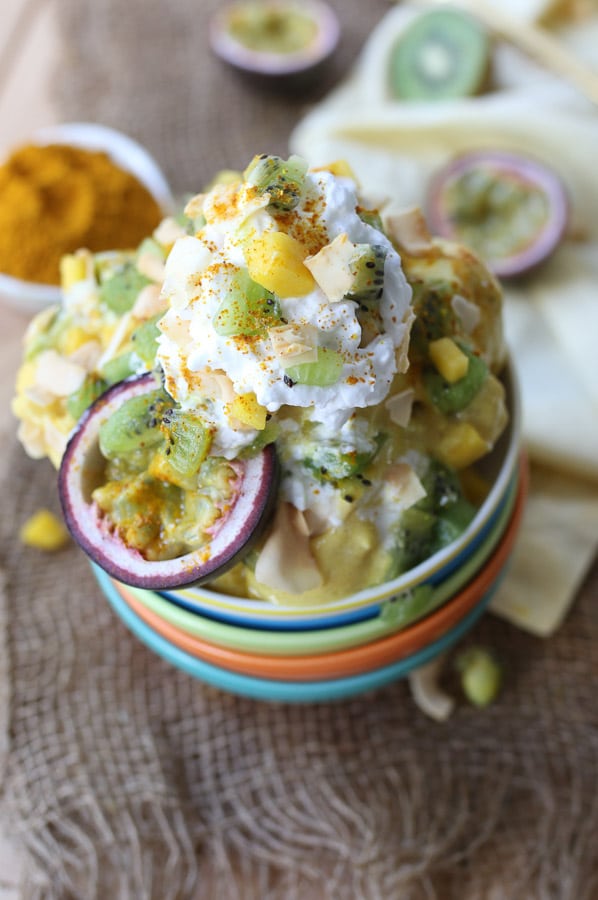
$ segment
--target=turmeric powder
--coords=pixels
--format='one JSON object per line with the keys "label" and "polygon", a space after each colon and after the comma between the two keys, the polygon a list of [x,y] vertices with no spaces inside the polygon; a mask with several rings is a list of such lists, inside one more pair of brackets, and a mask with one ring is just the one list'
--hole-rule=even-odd
{"label": "turmeric powder", "polygon": [[106,153],[58,144],[48,145],[26,145],[15,151],[0,169],[0,271],[11,276],[40,283],[60,284],[59,263],[63,255],[84,247],[93,252],[133,248],[158,225],[162,216],[159,206],[145,187],[131,174],[114,163]]}

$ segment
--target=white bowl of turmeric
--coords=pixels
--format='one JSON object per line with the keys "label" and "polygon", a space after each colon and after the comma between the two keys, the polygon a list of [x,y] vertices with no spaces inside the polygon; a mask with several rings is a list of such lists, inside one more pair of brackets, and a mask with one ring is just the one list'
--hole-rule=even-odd
{"label": "white bowl of turmeric", "polygon": [[166,178],[155,159],[139,144],[119,131],[94,123],[66,123],[39,130],[28,142],[16,148],[0,167],[0,298],[25,313],[33,313],[60,301],[60,258],[83,247],[93,251],[134,248],[173,209],[174,201]]}

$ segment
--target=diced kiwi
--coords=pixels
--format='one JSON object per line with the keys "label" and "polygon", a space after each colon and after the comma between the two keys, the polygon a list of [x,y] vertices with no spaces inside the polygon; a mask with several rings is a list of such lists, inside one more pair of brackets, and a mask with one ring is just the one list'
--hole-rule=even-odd
{"label": "diced kiwi", "polygon": [[357,207],[357,212],[359,217],[364,223],[369,225],[384,234],[385,232],[381,217],[378,211],[374,209],[366,209],[361,207]]}
{"label": "diced kiwi", "polygon": [[339,445],[332,442],[321,442],[306,445],[303,465],[314,473],[319,480],[326,482],[336,482],[355,477],[361,474],[376,454],[379,444],[375,443],[369,451],[356,451],[344,452]]}
{"label": "diced kiwi", "polygon": [[358,244],[354,256],[351,261],[351,267],[354,277],[352,285],[345,296],[359,303],[367,304],[380,299],[382,295],[384,284],[384,266],[387,250],[380,245]]}
{"label": "diced kiwi", "polygon": [[285,367],[285,381],[290,387],[296,383],[314,386],[327,387],[338,383],[344,364],[344,359],[340,353],[330,348],[320,347],[317,351],[317,360]]}
{"label": "diced kiwi", "polygon": [[475,507],[468,501],[461,496],[457,501],[452,504],[438,516],[437,529],[437,545],[439,549],[447,545],[459,537],[468,526],[474,517],[476,512]]}
{"label": "diced kiwi", "polygon": [[207,456],[211,442],[211,434],[199,417],[190,413],[180,414],[175,413],[170,416],[163,417],[163,422],[168,426],[168,445],[165,450],[170,465],[178,472],[185,477],[190,477],[196,474]]}
{"label": "diced kiwi", "polygon": [[459,344],[460,349],[467,355],[469,362],[467,373],[463,377],[452,383],[445,380],[435,367],[429,366],[423,372],[423,383],[427,394],[433,405],[443,413],[448,415],[456,413],[468,406],[481,388],[488,374],[488,368],[483,359],[475,354],[463,344]]}
{"label": "diced kiwi", "polygon": [[157,323],[163,315],[160,313],[155,316],[145,321],[134,330],[131,337],[135,354],[149,367],[152,367],[154,363],[157,349],[157,341],[160,334]]}
{"label": "diced kiwi", "polygon": [[107,361],[101,368],[99,372],[102,378],[109,386],[117,383],[135,373],[135,359],[131,351],[128,351]]}
{"label": "diced kiwi", "polygon": [[66,401],[69,414],[77,421],[83,413],[104,391],[108,387],[108,383],[102,379],[92,375],[88,375],[84,380],[80,388],[69,396]]}
{"label": "diced kiwi", "polygon": [[269,207],[276,211],[285,212],[295,209],[302,199],[305,182],[305,176],[308,167],[306,162],[298,156],[291,156],[287,161],[277,156],[261,155],[255,157],[245,171],[244,176],[247,182],[255,186],[260,194],[268,193],[270,197]]}
{"label": "diced kiwi", "polygon": [[393,47],[389,62],[389,89],[393,98],[410,101],[436,101],[471,96],[476,94],[482,89],[488,73],[490,56],[490,44],[487,32],[473,17],[456,9],[437,9],[421,14],[406,28]]}
{"label": "diced kiwi", "polygon": [[420,508],[416,505],[404,511],[401,520],[399,539],[397,552],[399,563],[399,571],[406,571],[429,557],[433,551],[436,541],[436,528],[437,518],[434,513]]}
{"label": "diced kiwi", "polygon": [[100,426],[99,433],[100,450],[105,458],[109,459],[157,445],[165,439],[159,425],[168,404],[167,395],[161,389],[157,390],[133,397],[126,401],[112,413],[110,417]]}
{"label": "diced kiwi", "polygon": [[119,268],[106,280],[101,283],[99,292],[100,300],[110,309],[120,316],[131,309],[140,291],[147,285],[151,283],[149,279],[140,273],[132,262],[128,261]]}
{"label": "diced kiwi", "polygon": [[279,302],[275,295],[251,279],[247,270],[241,269],[233,277],[229,291],[221,303],[213,319],[213,327],[217,334],[224,336],[244,335],[249,336],[263,334],[268,328],[280,323],[281,310]]}

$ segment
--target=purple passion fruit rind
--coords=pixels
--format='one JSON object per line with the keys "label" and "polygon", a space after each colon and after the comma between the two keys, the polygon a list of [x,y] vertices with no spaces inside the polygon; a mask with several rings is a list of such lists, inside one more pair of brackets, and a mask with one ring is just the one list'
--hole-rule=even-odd
{"label": "purple passion fruit rind", "polygon": [[[283,78],[304,73],[317,67],[332,54],[338,43],[340,34],[340,24],[335,11],[326,3],[319,0],[248,0],[239,0],[217,12],[210,24],[210,43],[215,54],[230,65],[244,72],[258,76],[279,77]],[[285,30],[284,19],[289,18],[287,25],[289,33],[293,33],[292,17],[297,16],[310,23],[313,33],[303,46],[292,49],[277,47],[275,42],[270,46],[252,46],[243,41],[235,31],[235,22],[238,26],[245,15],[255,28],[256,9],[263,16],[265,33],[269,30],[274,42],[278,29]],[[268,15],[276,17],[280,21],[268,24]]]}
{"label": "purple passion fruit rind", "polygon": [[131,586],[153,590],[162,590],[203,583],[222,574],[248,552],[268,521],[274,506],[278,476],[278,466],[274,445],[269,445],[254,457],[235,461],[234,465],[239,477],[238,489],[232,505],[208,544],[176,558],[154,561],[145,559],[139,551],[129,548],[103,517],[90,497],[103,471],[104,461],[99,448],[99,428],[124,401],[156,389],[156,381],[152,373],[128,379],[110,388],[88,408],[80,420],[67,445],[59,471],[59,495],[66,524],[74,539],[90,558],[111,576]]}
{"label": "purple passion fruit rind", "polygon": [[[452,160],[434,175],[428,186],[426,204],[426,216],[431,231],[441,236],[468,244],[481,256],[494,274],[501,278],[513,278],[528,273],[548,258],[563,238],[569,220],[569,200],[566,189],[560,177],[545,164],[520,154],[504,151],[481,150],[464,154]],[[473,208],[469,210],[473,218],[468,218],[456,209],[450,195],[458,190],[464,179],[473,177],[478,173],[499,184],[501,180],[515,190],[520,189],[522,200],[533,193],[546,205],[542,222],[532,223],[531,218],[525,242],[504,255],[485,252],[483,230],[493,227],[492,218],[498,222],[501,215],[500,198],[494,199],[490,196],[472,195]],[[506,217],[502,225],[506,235],[510,225]],[[467,230],[471,228],[474,236],[467,240]]]}

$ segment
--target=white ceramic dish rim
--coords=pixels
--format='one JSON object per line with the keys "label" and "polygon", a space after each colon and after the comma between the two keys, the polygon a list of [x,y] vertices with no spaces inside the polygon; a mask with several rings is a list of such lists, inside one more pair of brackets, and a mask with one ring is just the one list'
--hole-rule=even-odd
{"label": "white ceramic dish rim", "polygon": [[228,6],[217,13],[210,23],[210,39],[213,51],[222,59],[235,67],[258,74],[271,75],[287,75],[303,71],[316,65],[330,55],[337,45],[340,35],[340,25],[334,10],[325,3],[314,0],[271,0],[269,5],[283,8],[296,9],[312,18],[317,26],[317,32],[313,41],[305,48],[294,53],[281,53],[258,51],[253,51],[234,38],[227,27],[231,11],[236,7],[241,7],[245,4],[241,1]]}
{"label": "white ceramic dish rim", "polygon": [[[157,201],[166,216],[174,211],[175,203],[170,187],[158,163],[142,145],[123,133],[107,126],[89,122],[71,122],[45,127],[35,132],[29,139],[29,143],[41,145],[53,143],[66,144],[90,150],[104,150],[119,166],[135,175]],[[61,301],[61,290],[59,286],[34,283],[0,273],[0,296],[19,310],[33,313]]]}
{"label": "white ceramic dish rim", "polygon": [[519,463],[521,444],[521,405],[519,384],[513,361],[508,358],[503,373],[503,378],[507,391],[507,401],[510,415],[507,434],[508,444],[498,474],[488,494],[473,520],[459,538],[427,560],[393,580],[364,590],[327,604],[283,606],[265,601],[227,595],[201,587],[194,587],[179,591],[163,592],[165,597],[175,599],[179,598],[187,604],[197,602],[202,604],[206,613],[211,607],[215,613],[219,611],[248,615],[266,621],[280,618],[299,619],[361,609],[402,593],[427,580],[461,554],[477,537],[493,515],[508,489],[514,472]]}

